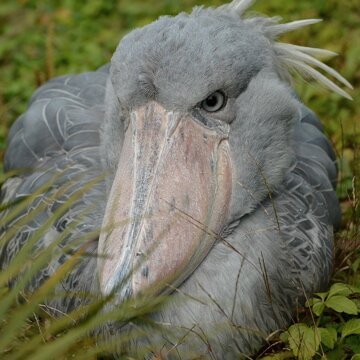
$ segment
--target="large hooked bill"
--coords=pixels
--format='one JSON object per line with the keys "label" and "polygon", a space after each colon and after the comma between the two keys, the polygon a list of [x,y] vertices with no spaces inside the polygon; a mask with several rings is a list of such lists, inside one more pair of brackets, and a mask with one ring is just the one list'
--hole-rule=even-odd
{"label": "large hooked bill", "polygon": [[205,258],[227,222],[232,188],[232,175],[227,134],[214,128],[206,127],[189,114],[178,114],[167,110],[157,102],[150,102],[133,111],[125,136],[117,170],[109,196],[99,242],[98,272],[101,291],[105,295],[115,292],[120,300],[149,291],[159,294],[166,293],[186,280]]}

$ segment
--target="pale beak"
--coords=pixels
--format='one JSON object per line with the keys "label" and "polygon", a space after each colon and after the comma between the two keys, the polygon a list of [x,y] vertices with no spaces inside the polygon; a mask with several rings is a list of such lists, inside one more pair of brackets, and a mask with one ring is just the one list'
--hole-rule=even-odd
{"label": "pale beak", "polygon": [[120,159],[108,201],[99,242],[99,257],[98,262],[100,287],[104,295],[115,291],[119,292],[120,298],[138,294],[152,287],[157,294],[166,291],[167,285],[177,286],[187,278],[205,258],[227,222],[229,210],[232,185],[232,176],[227,135],[214,129],[209,129],[198,122],[190,115],[183,116],[166,110],[157,102],[151,102],[133,111],[125,137]]}

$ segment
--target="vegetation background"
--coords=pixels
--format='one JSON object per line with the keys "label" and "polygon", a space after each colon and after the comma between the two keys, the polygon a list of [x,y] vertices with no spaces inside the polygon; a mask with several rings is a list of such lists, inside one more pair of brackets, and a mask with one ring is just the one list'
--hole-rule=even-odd
{"label": "vegetation background", "polygon": [[[145,0],[90,0],[81,2],[76,0],[1,0],[0,5],[0,176],[2,172],[2,161],[6,147],[6,137],[12,123],[26,108],[28,100],[36,88],[50,78],[61,75],[93,70],[109,61],[115,48],[123,35],[135,28],[151,22],[161,15],[174,15],[181,11],[190,11],[194,5],[216,6],[222,4],[222,0]],[[324,90],[320,86],[300,81],[295,84],[302,101],[318,114],[338,155],[340,172],[338,192],[343,210],[343,226],[336,239],[337,255],[334,282],[343,282],[360,288],[359,219],[359,187],[360,165],[359,151],[360,89],[360,0],[259,0],[252,10],[271,16],[280,15],[286,21],[308,18],[322,18],[324,22],[284,36],[280,40],[295,44],[329,49],[341,54],[327,63],[333,67],[352,83],[355,89],[350,92],[355,101],[350,101]]]}

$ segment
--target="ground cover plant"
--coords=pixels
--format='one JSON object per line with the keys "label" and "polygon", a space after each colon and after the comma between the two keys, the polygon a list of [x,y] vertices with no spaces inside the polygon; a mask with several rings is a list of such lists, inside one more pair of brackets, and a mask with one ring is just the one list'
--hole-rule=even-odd
{"label": "ground cover plant", "polygon": [[[317,294],[298,310],[297,322],[282,333],[273,334],[267,345],[257,354],[255,358],[278,359],[297,358],[360,359],[360,303],[359,190],[360,160],[359,156],[360,84],[360,16],[357,0],[348,0],[341,2],[335,0],[295,1],[280,0],[260,1],[253,9],[269,16],[280,15],[287,21],[305,18],[323,18],[324,22],[282,37],[282,41],[296,44],[329,49],[341,54],[328,62],[353,84],[355,90],[350,93],[355,100],[351,102],[310,83],[298,82],[296,88],[304,103],[318,114],[336,151],[340,170],[338,192],[343,212],[342,227],[336,235],[336,259],[332,285],[328,292]],[[92,0],[84,3],[74,0],[58,1],[14,0],[3,0],[0,4],[0,159],[2,160],[6,146],[6,136],[13,121],[25,110],[27,102],[36,88],[50,78],[64,74],[93,70],[108,62],[118,42],[124,34],[134,28],[147,24],[163,14],[176,14],[180,11],[188,11],[195,5],[219,5],[222,1],[127,0]],[[7,280],[15,274],[23,273],[24,260],[28,254],[25,249],[9,271],[0,275],[0,357],[6,359],[49,359],[54,352],[61,358],[77,358],[94,359],[98,356],[106,356],[112,349],[113,343],[98,343],[88,332],[106,320],[99,316],[103,303],[99,300],[71,315],[56,317],[42,304],[56,284],[76,261],[76,256],[68,263],[36,293],[30,296],[24,291],[25,281],[13,289],[8,289]],[[130,303],[113,314],[119,321],[148,321],[144,315],[157,303],[144,305],[144,309],[136,313],[129,311]],[[29,268],[28,277],[45,261],[47,252],[37,257],[37,263]],[[9,210],[10,216],[14,216],[29,199]],[[0,163],[1,181],[5,180]]]}

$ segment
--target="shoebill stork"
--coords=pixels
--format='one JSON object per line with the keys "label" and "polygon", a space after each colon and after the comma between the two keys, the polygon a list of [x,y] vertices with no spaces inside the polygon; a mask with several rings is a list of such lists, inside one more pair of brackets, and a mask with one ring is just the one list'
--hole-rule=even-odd
{"label": "shoebill stork", "polygon": [[[34,289],[72,255],[60,249],[75,242],[85,234],[102,227],[99,237],[89,245],[91,252],[102,256],[84,258],[60,286],[70,293],[51,304],[66,313],[78,306],[81,299],[72,294],[77,291],[94,291],[106,295],[114,293],[112,307],[120,306],[124,299],[136,298],[150,289],[157,294],[172,294],[153,316],[156,321],[177,330],[178,340],[164,333],[159,346],[165,349],[171,342],[176,345],[175,355],[189,358],[188,351],[198,356],[229,359],[256,351],[268,335],[289,323],[294,309],[304,297],[327,286],[332,269],[333,247],[333,229],[339,225],[340,211],[334,188],[337,172],[334,153],[315,114],[301,103],[291,86],[291,70],[312,78],[346,98],[350,96],[324,75],[330,75],[347,86],[351,85],[335,71],[319,61],[316,57],[334,55],[329,51],[276,42],[281,34],[319,21],[312,19],[280,24],[278,18],[243,15],[253,0],[236,0],[217,8],[195,8],[191,14],[181,13],[174,17],[162,17],[149,25],[133,31],[122,39],[109,64],[94,72],[60,77],[46,83],[33,95],[28,109],[11,128],[5,160],[5,170],[27,169],[22,174],[8,179],[2,187],[2,203],[8,203],[37,191],[51,179],[52,186],[38,195],[31,206],[9,224],[3,224],[3,231],[20,223],[17,234],[1,248],[1,261],[3,269],[33,233],[78,189],[85,190],[34,245],[35,249],[45,248],[73,225],[49,262],[28,286]],[[42,204],[42,210],[30,216]]]}

